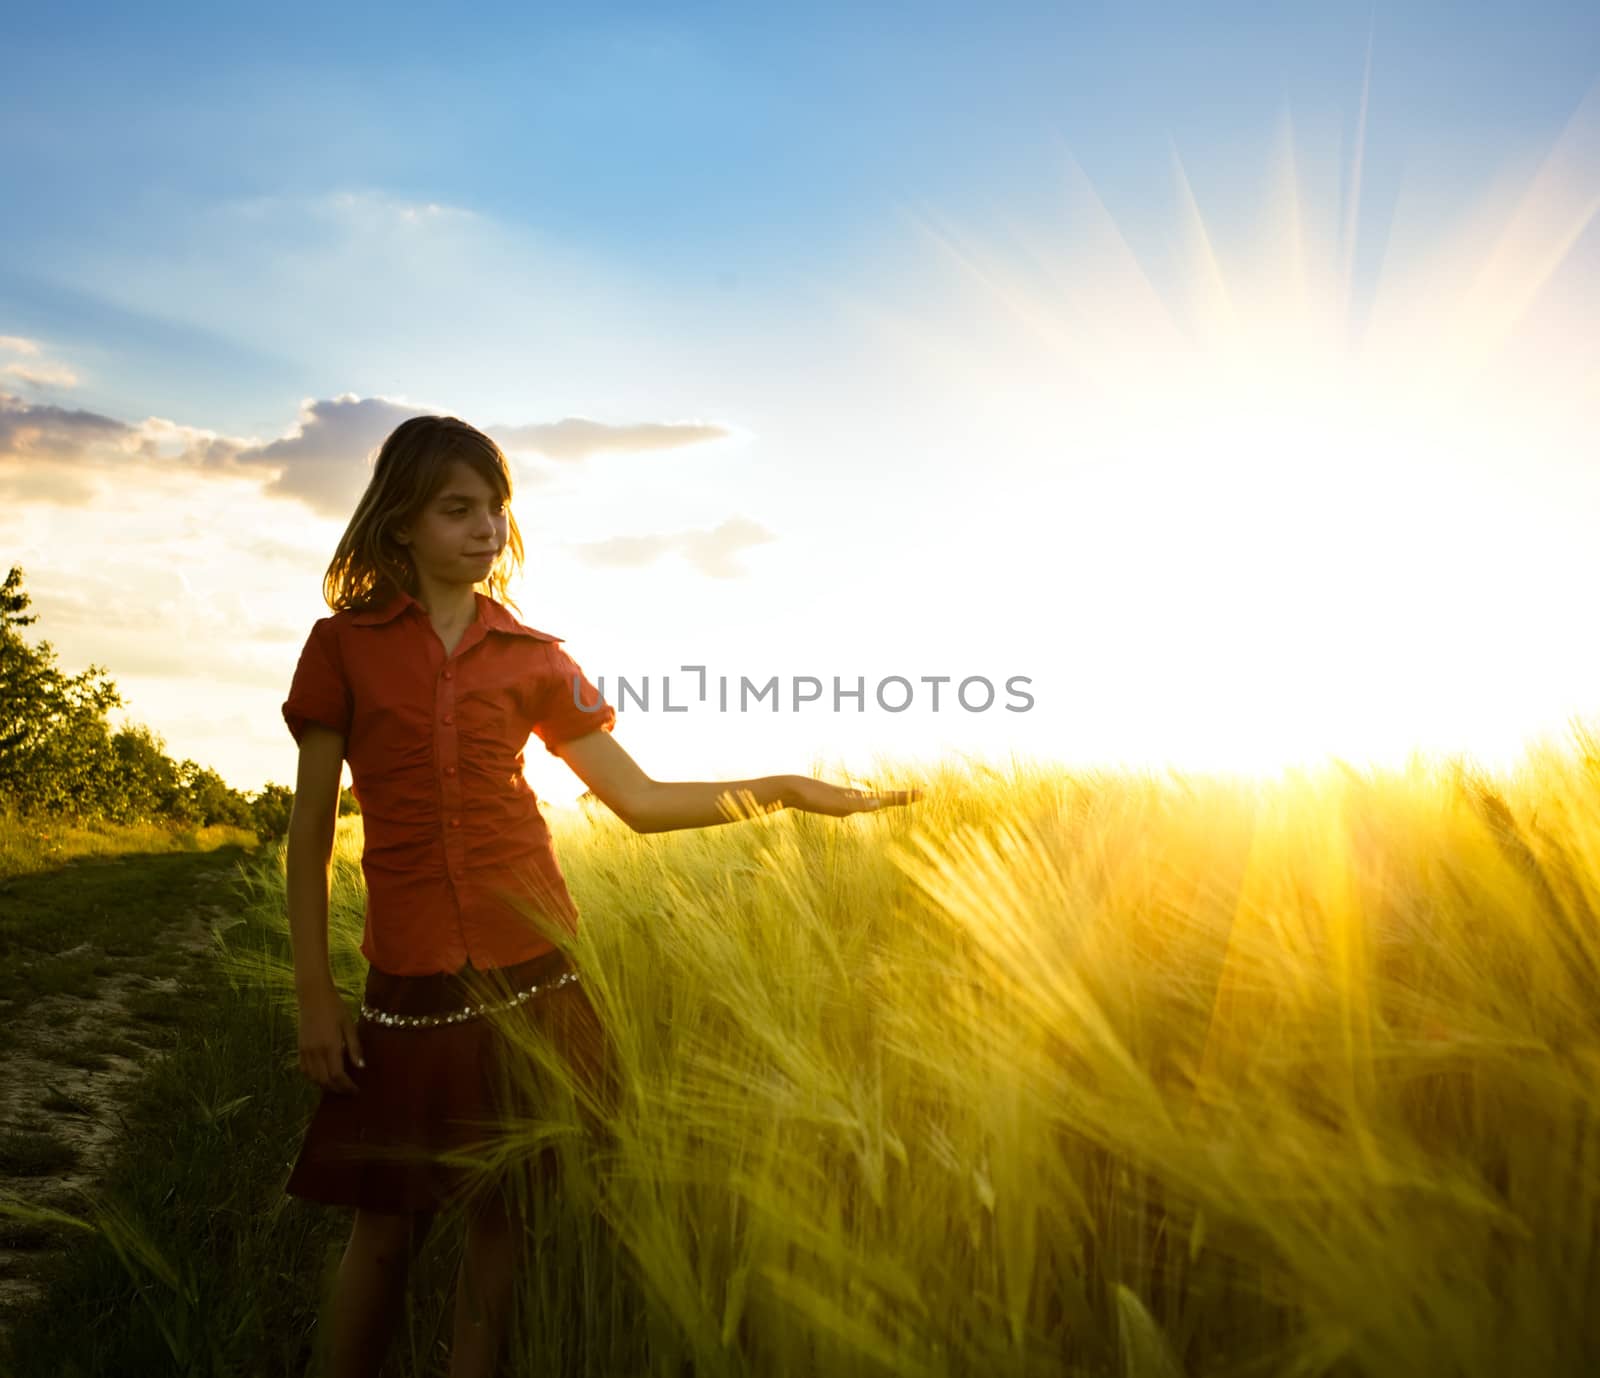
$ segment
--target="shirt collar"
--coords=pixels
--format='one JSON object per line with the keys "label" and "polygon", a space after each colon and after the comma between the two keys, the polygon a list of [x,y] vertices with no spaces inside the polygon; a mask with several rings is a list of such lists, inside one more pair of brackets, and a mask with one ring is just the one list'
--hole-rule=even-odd
{"label": "shirt collar", "polygon": [[[558,642],[561,638],[523,625],[499,602],[480,592],[475,591],[478,607],[478,616],[488,630],[500,631],[548,642]],[[389,622],[412,605],[425,613],[420,601],[401,588],[382,606],[351,616],[351,623],[358,625],[377,625]]]}

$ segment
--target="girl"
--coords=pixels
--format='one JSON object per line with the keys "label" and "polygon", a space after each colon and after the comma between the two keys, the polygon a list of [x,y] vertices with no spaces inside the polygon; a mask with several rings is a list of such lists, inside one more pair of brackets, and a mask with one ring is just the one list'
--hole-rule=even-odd
{"label": "girl", "polygon": [[[287,896],[297,996],[300,1069],[323,1090],[285,1189],[291,1196],[354,1208],[354,1224],[328,1302],[334,1374],[377,1374],[399,1317],[410,1262],[441,1206],[467,1204],[467,1232],[454,1303],[453,1378],[493,1372],[501,1346],[511,1285],[512,1232],[503,1192],[465,1196],[466,1172],[436,1160],[438,1152],[482,1142],[471,1127],[508,1112],[501,1056],[508,1045],[487,1016],[510,1008],[525,1013],[583,1077],[602,1083],[609,1070],[602,1029],[558,937],[578,920],[523,767],[523,748],[531,732],[635,831],[654,832],[733,822],[732,798],[761,811],[787,807],[836,816],[914,802],[920,790],[865,793],[797,774],[718,782],[655,782],[612,737],[615,714],[554,636],[526,626],[507,609],[507,586],[523,555],[506,459],[493,440],[455,417],[413,416],[389,434],[323,581],[331,615],[313,624],[281,711],[300,752],[287,849]],[[350,1015],[332,979],[328,947],[329,870],[343,760],[363,811],[366,908],[361,952],[369,963],[359,1021]],[[539,1168],[550,1181],[556,1167],[548,1151]]]}

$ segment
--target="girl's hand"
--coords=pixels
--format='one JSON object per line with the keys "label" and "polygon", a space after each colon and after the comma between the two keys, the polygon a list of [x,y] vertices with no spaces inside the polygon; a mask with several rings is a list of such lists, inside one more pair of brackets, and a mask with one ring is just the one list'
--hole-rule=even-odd
{"label": "girl's hand", "polygon": [[331,986],[302,998],[299,1005],[299,1064],[303,1073],[324,1090],[356,1094],[359,1090],[346,1071],[344,1059],[347,1049],[352,1063],[358,1067],[365,1066],[354,1020],[336,987]]}
{"label": "girl's hand", "polygon": [[917,788],[876,792],[842,787],[815,778],[797,775],[791,777],[784,801],[787,807],[840,818],[860,812],[913,803],[921,798],[922,791]]}

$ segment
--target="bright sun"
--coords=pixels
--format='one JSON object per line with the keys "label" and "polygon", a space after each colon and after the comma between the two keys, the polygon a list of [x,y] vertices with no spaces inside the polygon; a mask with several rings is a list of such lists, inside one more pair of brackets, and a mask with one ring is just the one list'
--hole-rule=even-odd
{"label": "bright sun", "polygon": [[[992,555],[1017,563],[1020,551],[1045,551],[1027,577],[1063,614],[1055,668],[1084,695],[1065,756],[1256,771],[1326,757],[1397,762],[1416,748],[1466,752],[1498,768],[1513,761],[1526,743],[1600,707],[1600,664],[1592,610],[1600,573],[1595,243],[1580,244],[1600,208],[1600,87],[1593,89],[1540,163],[1508,170],[1467,211],[1429,220],[1426,188],[1404,183],[1371,283],[1359,291],[1354,273],[1364,127],[1348,170],[1320,178],[1297,172],[1291,131],[1255,236],[1218,244],[1174,147],[1175,251],[1167,290],[1159,290],[1069,153],[1065,232],[1007,226],[1015,246],[953,230],[943,217],[919,208],[912,223],[936,258],[901,301],[893,291],[840,301],[896,360],[939,378],[915,386],[977,404],[1009,509]],[[1344,187],[1337,211],[1318,212],[1317,186]],[[1117,686],[1096,700],[1096,680]]]}

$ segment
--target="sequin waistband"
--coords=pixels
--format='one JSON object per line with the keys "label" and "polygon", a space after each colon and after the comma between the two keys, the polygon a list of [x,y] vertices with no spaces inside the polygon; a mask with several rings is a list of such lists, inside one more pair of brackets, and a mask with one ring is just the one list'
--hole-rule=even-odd
{"label": "sequin waistband", "polygon": [[458,1009],[414,1014],[401,1014],[375,1008],[363,1001],[360,1011],[360,1019],[390,1027],[430,1027],[463,1022],[486,1015],[510,1010],[539,994],[564,986],[579,979],[579,972],[569,967],[557,975],[532,984],[504,998],[467,1005]]}

